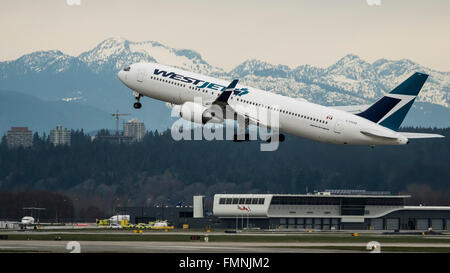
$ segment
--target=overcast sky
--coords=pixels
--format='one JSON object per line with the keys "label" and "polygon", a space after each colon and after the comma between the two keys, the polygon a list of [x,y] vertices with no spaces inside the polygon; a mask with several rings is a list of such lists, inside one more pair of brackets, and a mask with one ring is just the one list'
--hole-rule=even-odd
{"label": "overcast sky", "polygon": [[[328,0],[293,1],[235,0],[175,0],[171,1],[133,0],[0,0],[0,60],[11,60],[33,51],[57,49],[74,56],[94,47],[100,42],[111,37],[120,37],[135,41],[155,40],[171,47],[192,49],[200,53],[208,63],[228,70],[248,59],[259,59],[275,64],[284,64],[293,68],[304,63],[322,67],[329,66],[348,53],[353,53],[370,62],[380,58],[395,59],[407,58],[431,68],[442,71],[450,71],[450,0]],[[369,5],[368,2],[381,2],[381,5]],[[81,1],[81,5],[68,5],[77,1]]]}

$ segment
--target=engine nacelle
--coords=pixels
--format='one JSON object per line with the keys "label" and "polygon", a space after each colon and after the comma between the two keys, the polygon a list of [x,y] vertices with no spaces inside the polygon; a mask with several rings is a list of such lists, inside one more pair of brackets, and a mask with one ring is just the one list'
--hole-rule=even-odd
{"label": "engine nacelle", "polygon": [[200,124],[205,124],[208,122],[218,123],[222,123],[223,121],[224,120],[213,111],[210,110],[212,109],[207,108],[200,104],[192,102],[185,102],[182,106],[181,104],[180,112],[180,116],[185,120]]}
{"label": "engine nacelle", "polygon": [[[285,135],[280,133],[278,136],[278,140],[279,142],[283,142],[285,139]],[[272,136],[271,136],[265,141],[268,143],[272,142]]]}

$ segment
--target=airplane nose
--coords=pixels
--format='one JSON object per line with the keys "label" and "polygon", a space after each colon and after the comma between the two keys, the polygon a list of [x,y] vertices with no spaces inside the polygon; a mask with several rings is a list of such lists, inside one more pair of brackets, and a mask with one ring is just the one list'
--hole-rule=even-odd
{"label": "airplane nose", "polygon": [[123,71],[119,71],[118,76],[118,77],[120,80],[121,81],[124,83],[125,79],[125,74],[124,76],[125,72]]}

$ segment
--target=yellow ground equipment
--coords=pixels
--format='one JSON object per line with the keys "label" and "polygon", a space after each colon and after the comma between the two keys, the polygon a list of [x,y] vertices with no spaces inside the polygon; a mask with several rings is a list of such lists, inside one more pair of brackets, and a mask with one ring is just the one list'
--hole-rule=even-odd
{"label": "yellow ground equipment", "polygon": [[129,225],[129,221],[127,220],[121,220],[120,225],[125,228]]}
{"label": "yellow ground equipment", "polygon": [[110,222],[109,219],[105,219],[101,220],[102,219],[96,221],[96,223],[97,226],[110,226]]}
{"label": "yellow ground equipment", "polygon": [[144,223],[139,223],[133,228],[141,229],[141,230],[149,228],[149,225],[148,225]]}
{"label": "yellow ground equipment", "polygon": [[123,226],[123,227],[127,229],[131,229],[135,228],[135,225],[133,224],[127,224]]}

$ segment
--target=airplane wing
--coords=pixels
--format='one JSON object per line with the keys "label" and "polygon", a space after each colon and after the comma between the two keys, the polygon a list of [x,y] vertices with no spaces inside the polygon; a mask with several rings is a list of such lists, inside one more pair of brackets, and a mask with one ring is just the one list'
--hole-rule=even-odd
{"label": "airplane wing", "polygon": [[232,81],[228,86],[217,98],[212,104],[212,105],[216,105],[220,106],[224,111],[226,109],[224,109],[228,104],[228,100],[232,94],[239,80],[237,79],[236,79]]}
{"label": "airplane wing", "polygon": [[263,121],[257,118],[252,116],[251,114],[247,113],[240,113],[240,112],[233,109],[237,114],[249,120],[249,124],[253,124],[253,125],[265,127],[271,129],[271,126],[265,121]]}
{"label": "airplane wing", "polygon": [[331,108],[347,112],[354,114],[357,114],[362,112],[367,109],[370,105],[353,105],[351,106],[332,106]]}
{"label": "airplane wing", "polygon": [[433,138],[444,138],[445,136],[437,134],[420,133],[406,132],[398,132],[402,135],[408,138],[409,139],[416,139]]}
{"label": "airplane wing", "polygon": [[228,110],[236,114],[241,117],[249,123],[258,126],[263,126],[267,128],[271,128],[269,124],[257,118],[256,111],[254,114],[253,111],[247,112],[242,111],[238,108],[235,108],[229,105],[228,101],[230,97],[233,93],[236,86],[239,80],[235,78],[229,85],[217,98],[213,103],[212,101],[211,108],[215,105],[219,106],[223,111],[224,114]]}

